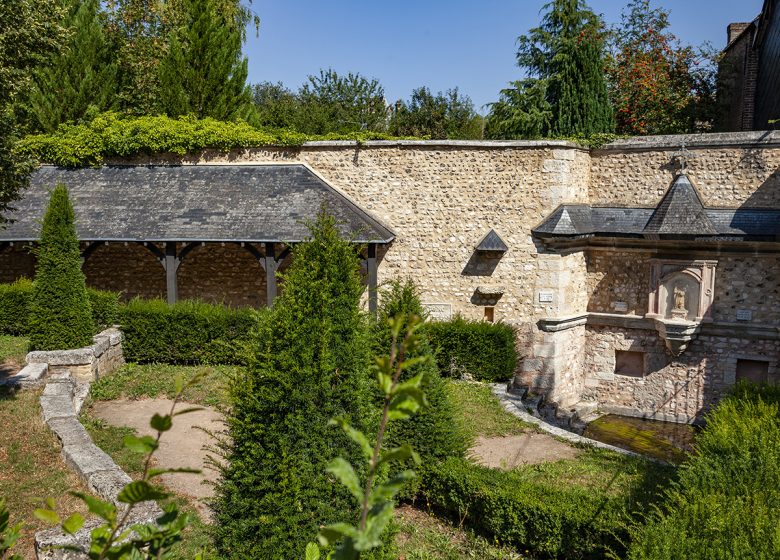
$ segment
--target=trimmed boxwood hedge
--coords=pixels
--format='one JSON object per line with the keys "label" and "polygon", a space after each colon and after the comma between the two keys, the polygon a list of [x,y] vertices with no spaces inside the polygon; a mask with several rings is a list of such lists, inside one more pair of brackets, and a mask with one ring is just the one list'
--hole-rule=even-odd
{"label": "trimmed boxwood hedge", "polygon": [[453,458],[438,464],[426,465],[423,495],[429,506],[492,540],[533,552],[534,558],[603,558],[610,552],[621,553],[628,535],[627,530],[625,498],[597,493],[586,487],[541,485],[528,480],[521,471],[503,471],[475,465],[464,459]]}
{"label": "trimmed boxwood hedge", "polygon": [[[0,334],[6,334],[16,336],[25,336],[30,333],[29,316],[29,306],[33,291],[33,282],[25,277],[10,284],[0,284]],[[97,290],[87,287],[87,293],[90,299],[95,334],[100,331],[117,323],[119,316],[119,294],[114,292]]]}
{"label": "trimmed boxwood hedge", "polygon": [[120,307],[120,323],[125,338],[123,347],[126,360],[143,363],[154,362],[178,364],[225,364],[246,365],[249,357],[249,346],[250,334],[256,324],[257,315],[263,312],[247,308],[236,309],[194,301],[185,301],[170,305],[163,300],[148,300],[134,299]]}
{"label": "trimmed boxwood hedge", "polygon": [[513,326],[502,323],[491,323],[484,321],[470,321],[458,316],[449,321],[428,323],[426,327],[431,343],[436,351],[436,360],[442,375],[450,377],[461,377],[465,372],[477,380],[490,382],[508,380],[513,374],[517,363],[516,336]]}

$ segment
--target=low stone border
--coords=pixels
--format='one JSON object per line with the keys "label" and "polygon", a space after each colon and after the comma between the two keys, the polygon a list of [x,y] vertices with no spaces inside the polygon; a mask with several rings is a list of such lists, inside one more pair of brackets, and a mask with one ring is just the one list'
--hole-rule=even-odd
{"label": "low stone border", "polygon": [[48,372],[48,363],[35,363],[27,365],[17,373],[0,381],[0,386],[16,388],[25,388],[39,385]]}
{"label": "low stone border", "polygon": [[[34,359],[53,359],[58,367],[69,360],[83,362],[75,365],[89,367],[89,373],[75,378],[68,369],[50,374],[40,399],[41,412],[44,422],[57,437],[62,447],[61,454],[67,465],[74,470],[92,493],[117,505],[121,511],[127,506],[117,501],[117,497],[122,488],[133,480],[106,453],[95,445],[78,417],[89,391],[90,383],[97,375],[104,373],[124,362],[121,349],[121,333],[112,328],[95,337],[95,344],[88,348],[71,351],[30,353]],[[37,532],[35,536],[36,557],[40,560],[83,560],[88,556],[58,548],[67,545],[88,548],[92,530],[101,524],[100,519],[89,519],[83,528],[74,535],[67,535],[57,527]],[[127,525],[152,522],[163,513],[155,502],[147,502],[134,508]],[[33,362],[33,366],[45,371],[54,369],[45,362]]]}
{"label": "low stone border", "polygon": [[641,457],[654,462],[660,462],[658,460],[627,450],[579,435],[548,423],[541,419],[532,415],[525,410],[524,405],[521,398],[508,392],[506,385],[496,383],[491,385],[492,392],[496,395],[504,408],[507,412],[526,422],[533,424],[546,433],[573,443],[611,451],[625,455]]}
{"label": "low stone border", "polygon": [[108,328],[92,338],[94,342],[91,346],[72,350],[34,351],[27,354],[26,359],[27,364],[47,364],[50,375],[68,372],[77,381],[89,383],[123,365],[124,361],[122,350],[122,334],[117,328]]}

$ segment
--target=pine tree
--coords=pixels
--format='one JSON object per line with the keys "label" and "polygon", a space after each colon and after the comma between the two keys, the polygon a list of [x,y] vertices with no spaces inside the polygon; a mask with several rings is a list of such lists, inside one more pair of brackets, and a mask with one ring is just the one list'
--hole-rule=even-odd
{"label": "pine tree", "polygon": [[367,321],[359,306],[363,290],[357,253],[353,245],[340,237],[333,218],[321,215],[312,227],[310,240],[294,248],[292,264],[284,276],[283,292],[257,329],[257,357],[246,373],[233,382],[228,420],[230,441],[226,448],[226,463],[215,502],[214,538],[222,558],[302,558],[305,545],[322,525],[340,521],[354,522],[358,516],[352,497],[326,473],[326,465],[338,455],[358,465],[362,454],[341,430],[327,425],[333,417],[342,417],[357,429],[365,429],[370,407],[370,335]]}
{"label": "pine tree", "polygon": [[163,110],[170,116],[193,114],[199,118],[212,117],[221,120],[233,120],[240,117],[246,117],[251,107],[251,93],[246,85],[247,71],[247,59],[242,57],[243,30],[234,19],[228,18],[220,0],[184,0],[182,4],[181,25],[171,36],[167,55],[162,60],[160,66],[160,100]]}
{"label": "pine tree", "polygon": [[30,305],[30,336],[32,348],[36,350],[54,350],[84,347],[92,343],[93,327],[90,302],[85,285],[85,277],[81,269],[81,261],[73,209],[65,186],[59,184],[53,191],[43,220],[40,242],[36,255],[37,259],[36,275],[33,294]]}
{"label": "pine tree", "polygon": [[40,69],[36,74],[26,105],[32,127],[43,131],[52,132],[60,123],[82,119],[89,112],[102,112],[117,107],[117,68],[111,43],[106,36],[100,16],[100,4],[98,0],[72,0],[65,25],[71,33],[68,42],[60,53],[52,58],[51,65]]}
{"label": "pine tree", "polygon": [[[500,119],[539,126],[539,115],[544,115],[549,109],[550,117],[541,131],[543,136],[573,136],[612,132],[614,128],[613,115],[604,74],[605,35],[601,19],[586,6],[583,0],[554,0],[546,5],[547,11],[540,26],[518,39],[519,46],[517,56],[518,65],[526,70],[530,77],[522,82],[523,90],[533,92],[535,105],[529,109],[526,103],[515,104],[507,111],[506,103],[516,99],[517,95],[502,95],[501,114],[491,111],[489,130],[512,130],[505,122],[495,122]],[[528,113],[535,116],[526,118],[522,115],[512,115],[513,112]],[[542,100],[537,94],[540,90],[545,94]]]}

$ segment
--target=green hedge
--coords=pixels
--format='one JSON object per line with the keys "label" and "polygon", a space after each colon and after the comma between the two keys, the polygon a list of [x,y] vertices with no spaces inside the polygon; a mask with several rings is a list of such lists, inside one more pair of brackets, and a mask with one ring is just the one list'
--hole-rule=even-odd
{"label": "green hedge", "polygon": [[745,385],[738,385],[733,395],[723,400],[707,418],[707,425],[695,441],[696,452],[680,469],[679,481],[668,493],[660,509],[653,510],[645,524],[635,529],[627,558],[634,560],[688,559],[693,560],[761,559],[780,558],[780,424],[780,388]]}
{"label": "green hedge", "polygon": [[437,364],[443,376],[459,377],[464,373],[470,374],[474,379],[489,382],[507,380],[513,375],[517,361],[515,330],[509,325],[502,323],[491,323],[484,321],[468,321],[460,316],[445,322],[430,322],[425,326],[432,344],[436,351]]}
{"label": "green hedge", "polygon": [[[10,284],[0,284],[0,334],[6,334],[16,336],[25,336],[30,334],[29,317],[29,306],[33,290],[33,281],[24,278]],[[119,316],[119,293],[104,291],[87,288],[87,292],[91,303],[95,334],[100,331],[117,323]]]}
{"label": "green hedge", "polygon": [[610,550],[617,553],[624,550],[622,543],[627,536],[625,501],[619,496],[609,496],[584,487],[543,485],[529,481],[522,471],[502,471],[475,465],[464,459],[450,459],[445,462],[427,466],[423,494],[428,504],[458,523],[462,523],[491,540],[532,552],[534,558],[603,558]]}
{"label": "green hedge", "polygon": [[148,300],[134,299],[120,308],[120,322],[124,337],[123,347],[126,360],[143,363],[154,362],[180,364],[199,364],[203,363],[244,365],[248,362],[249,351],[248,347],[250,333],[253,329],[259,311],[245,308],[238,309],[192,301],[185,301],[170,305],[162,300]]}

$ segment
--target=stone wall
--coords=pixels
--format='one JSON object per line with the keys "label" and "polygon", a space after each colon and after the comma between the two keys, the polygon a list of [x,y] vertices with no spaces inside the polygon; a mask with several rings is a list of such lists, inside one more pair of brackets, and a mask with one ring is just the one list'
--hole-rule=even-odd
{"label": "stone wall", "polygon": [[[643,315],[648,311],[648,292],[650,284],[650,266],[648,260],[651,255],[646,252],[606,251],[590,250],[587,254],[587,310],[592,312],[619,313]],[[625,303],[625,310],[620,304]]]}
{"label": "stone wall", "polygon": [[737,322],[737,310],[749,310],[752,315],[752,323],[780,325],[780,258],[776,255],[741,255],[737,256],[723,256],[718,259],[715,281],[715,295],[713,303],[713,319],[717,322]]}
{"label": "stone wall", "polygon": [[0,248],[0,283],[9,283],[22,278],[33,278],[35,274],[35,258],[28,246],[20,244],[16,244],[12,247]]}
{"label": "stone wall", "polygon": [[[770,361],[770,375],[775,372],[780,354],[780,340],[740,337],[736,331],[727,336],[699,335],[681,356],[673,359],[654,329],[625,328],[610,326],[590,326],[586,328],[584,364],[585,387],[581,397],[586,401],[595,401],[603,411],[672,421],[689,422],[699,417],[734,385],[738,358]],[[615,350],[639,351],[645,354],[646,374],[640,377],[615,374]]]}
{"label": "stone wall", "polygon": [[97,248],[87,259],[83,267],[88,286],[99,289],[120,292],[125,300],[138,296],[145,298],[154,298],[165,297],[166,291],[166,279],[164,267],[149,250],[141,245],[133,243],[126,244],[120,243],[112,243]]}
{"label": "stone wall", "polygon": [[114,371],[125,364],[122,349],[122,334],[117,329],[109,328],[94,336],[92,345],[84,348],[70,350],[36,351],[29,352],[26,357],[26,363],[31,364],[48,364],[48,375],[66,374],[79,383],[90,383]]}

